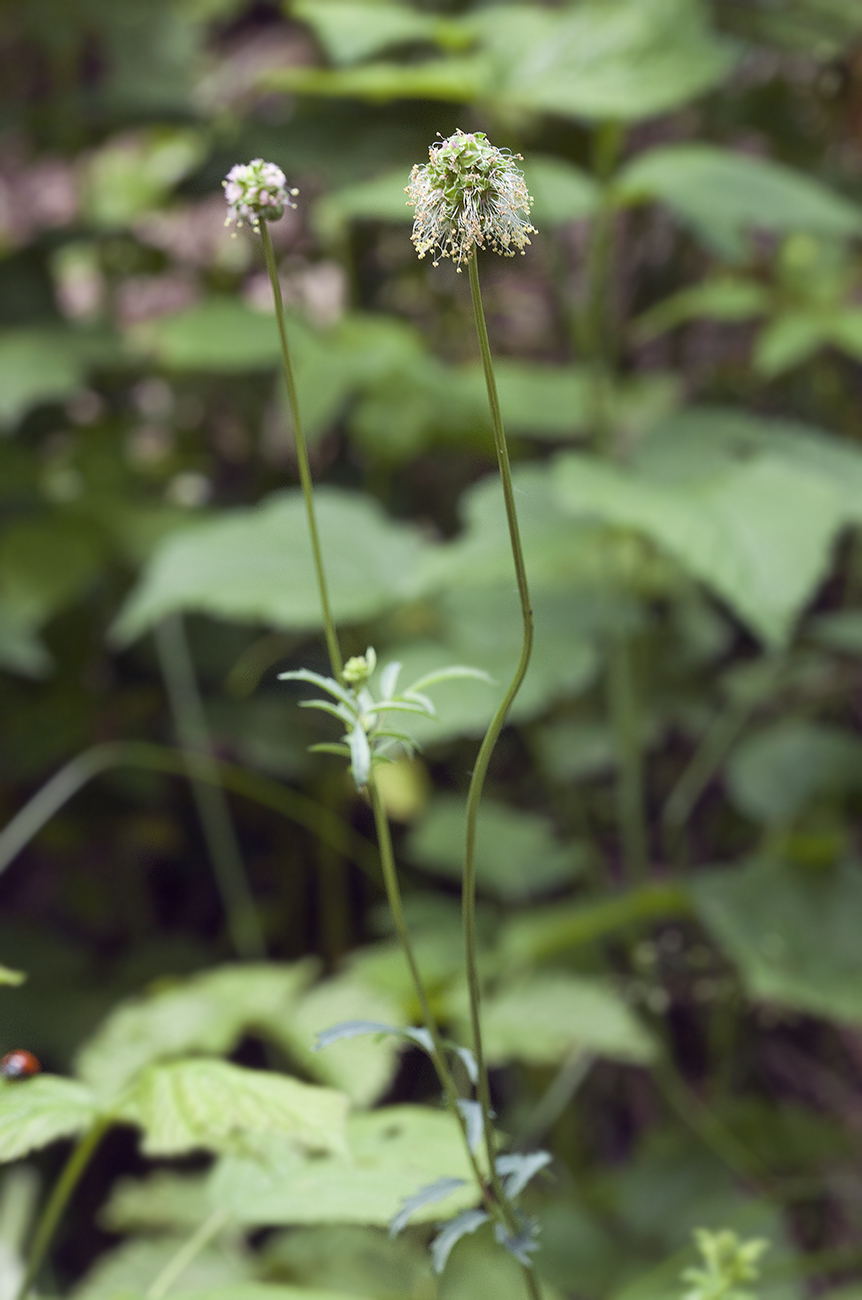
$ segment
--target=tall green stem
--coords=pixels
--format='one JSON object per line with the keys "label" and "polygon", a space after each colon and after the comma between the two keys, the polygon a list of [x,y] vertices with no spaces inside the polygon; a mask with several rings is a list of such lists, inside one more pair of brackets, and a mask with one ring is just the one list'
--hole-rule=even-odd
{"label": "tall green stem", "polygon": [[258,960],[266,956],[266,946],[258,914],[248,881],[231,814],[219,779],[207,723],[193,665],[180,614],[173,615],[162,622],[155,630],[156,645],[176,730],[183,752],[198,814],[224,908],[232,944],[238,956],[247,960]]}
{"label": "tall green stem", "polygon": [[501,480],[522,616],[523,632],[521,652],[515,674],[485,734],[473,770],[466,803],[466,837],[462,889],[462,914],[473,1045],[478,1071],[478,1092],[483,1114],[484,1132],[490,1168],[493,1180],[495,1155],[489,1080],[481,1033],[480,1006],[480,986],[477,961],[475,848],[478,811],[490,759],[514,700],[527,672],[533,644],[533,620],[507,447],[500,409],[481,295],[476,253],[469,260],[471,295],[491,414],[495,446]]}
{"label": "tall green stem", "polygon": [[18,1293],[17,1300],[25,1300],[36,1277],[70,1198],[108,1126],[108,1121],[99,1121],[81,1138],[73,1150],[47,1201],[35,1231],[29,1250],[25,1274]]}
{"label": "tall green stem", "polygon": [[321,603],[326,641],[333,676],[341,682],[343,670],[343,662],[331,611],[313,498],[313,488],[305,438],[301,421],[296,388],[285,326],[283,301],[271,239],[266,221],[260,223],[260,231],[275,307],[285,378],[294,427],[299,476],[305,503],[314,563]]}

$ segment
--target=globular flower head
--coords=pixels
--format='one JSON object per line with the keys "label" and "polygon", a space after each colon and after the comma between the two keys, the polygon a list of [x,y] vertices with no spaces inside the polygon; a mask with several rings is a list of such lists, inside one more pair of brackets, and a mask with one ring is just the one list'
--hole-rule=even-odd
{"label": "globular flower head", "polygon": [[258,158],[247,164],[237,164],[232,168],[223,182],[228,208],[227,226],[235,219],[239,228],[245,220],[255,229],[259,229],[260,220],[273,221],[280,219],[286,206],[295,207],[290,198],[299,192],[295,189],[288,189],[285,175],[277,165]]}
{"label": "globular flower head", "polygon": [[375,669],[377,660],[375,651],[373,647],[369,647],[364,656],[355,656],[348,659],[343,670],[343,680],[350,688],[357,689],[365,686]]}
{"label": "globular flower head", "polygon": [[429,148],[430,162],[424,166],[414,165],[407,188],[408,205],[415,208],[412,240],[421,259],[430,250],[436,266],[441,257],[450,257],[459,267],[473,256],[477,247],[489,249],[511,257],[516,250],[522,253],[535,229],[528,221],[532,202],[522,174],[514,161],[522,157],[492,146],[483,132],[465,133],[459,129],[453,136]]}

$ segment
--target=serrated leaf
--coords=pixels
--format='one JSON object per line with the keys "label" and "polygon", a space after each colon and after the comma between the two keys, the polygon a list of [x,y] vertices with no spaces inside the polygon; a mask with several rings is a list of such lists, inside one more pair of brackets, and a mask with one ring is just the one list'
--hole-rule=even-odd
{"label": "serrated leaf", "polygon": [[497,1172],[505,1178],[505,1192],[510,1199],[515,1199],[536,1174],[553,1160],[552,1155],[546,1151],[536,1151],[528,1154],[509,1154],[498,1157],[495,1162]]}
{"label": "serrated leaf", "polygon": [[12,1081],[0,1080],[0,1162],[15,1160],[58,1139],[76,1136],[87,1132],[100,1118],[98,1106],[91,1090],[78,1081],[48,1074]]}
{"label": "serrated leaf", "polygon": [[501,1224],[496,1224],[494,1231],[495,1240],[525,1267],[531,1267],[532,1263],[531,1257],[539,1248],[539,1243],[537,1239],[538,1223],[529,1219],[517,1233],[511,1233]]}
{"label": "serrated leaf", "polygon": [[599,980],[550,971],[535,973],[483,999],[483,1033],[487,1058],[494,1065],[516,1060],[545,1065],[559,1064],[576,1051],[634,1064],[647,1064],[655,1058],[656,1045],[651,1035],[611,985]]}
{"label": "serrated leaf", "polygon": [[446,1198],[454,1191],[463,1185],[464,1180],[457,1178],[442,1178],[420,1189],[404,1200],[401,1207],[390,1223],[390,1236],[396,1236],[405,1228],[416,1211],[428,1205],[435,1204]]}
{"label": "serrated leaf", "polygon": [[[398,1019],[399,1009],[395,1001],[381,991],[371,987],[353,971],[327,978],[311,989],[289,1016],[283,1019],[283,1036],[279,1039],[298,1063],[315,1078],[346,1093],[355,1105],[366,1106],[376,1101],[392,1080],[403,1045],[402,1032],[394,1026],[382,1039],[369,1029],[369,1041],[347,1043],[345,1033],[321,1043],[327,1036],[325,1027],[344,1016],[355,1016],[356,1020],[340,1023],[342,1030],[345,1024],[379,1024],[385,1028]],[[317,1047],[326,1046],[327,1050],[322,1053],[310,1046],[317,1035]]]}
{"label": "serrated leaf", "polygon": [[472,1153],[477,1154],[480,1148],[484,1131],[483,1112],[481,1104],[477,1101],[460,1097],[457,1102],[458,1109],[465,1123],[467,1141]]}
{"label": "serrated leaf", "polygon": [[151,1065],[137,1077],[115,1111],[117,1118],[143,1130],[141,1150],[151,1156],[177,1155],[196,1150],[233,1151],[255,1136],[285,1137],[315,1152],[343,1152],[347,1097],[333,1090],[306,1084],[285,1076],[242,1068],[227,1062],[202,1059]]}
{"label": "serrated leaf", "polygon": [[464,1212],[449,1221],[431,1242],[430,1247],[434,1271],[439,1274],[443,1272],[450,1253],[459,1240],[466,1235],[471,1234],[489,1220],[489,1215],[483,1210],[473,1209]]}
{"label": "serrated leaf", "polygon": [[699,873],[692,883],[692,892],[698,914],[731,959],[738,965],[749,996],[853,1026],[862,1023],[862,952],[858,940],[858,918],[862,904],[862,878],[855,863],[809,871],[772,862],[756,862],[742,869]]}
{"label": "serrated leaf", "polygon": [[403,1201],[418,1188],[443,1177],[463,1178],[465,1187],[455,1190],[437,1213],[432,1207],[416,1212],[416,1220],[424,1222],[453,1213],[473,1203],[477,1195],[459,1127],[451,1115],[417,1106],[395,1106],[349,1117],[347,1125],[349,1156],[304,1157],[293,1145],[270,1142],[261,1145],[257,1157],[223,1159],[214,1172],[211,1187],[212,1204],[228,1211],[242,1223],[262,1225],[330,1223],[361,1223],[387,1227]]}
{"label": "serrated leaf", "polygon": [[[300,492],[286,492],[270,499],[255,509],[236,509],[171,534],[156,551],[140,582],[119,615],[111,635],[124,645],[169,614],[183,610],[205,613],[213,617],[307,631],[322,625],[319,594],[308,535],[304,501]],[[361,494],[317,487],[315,497],[333,616],[339,621],[359,621],[376,616],[405,597],[412,590],[414,575],[423,547],[416,530],[388,520],[373,500]]]}
{"label": "serrated leaf", "polygon": [[819,481],[780,454],[766,454],[743,461],[728,460],[672,481],[639,475],[582,455],[566,454],[557,461],[559,500],[576,514],[639,529],[693,575],[708,584],[765,643],[776,646],[786,643],[800,614],[827,572],[833,544],[847,515],[833,487],[821,477]]}
{"label": "serrated leaf", "polygon": [[292,965],[262,964],[233,965],[213,970],[120,1003],[93,1036],[82,1047],[76,1059],[76,1072],[102,1095],[114,1095],[142,1069],[156,1061],[197,1052],[215,1055],[227,1054],[247,1031],[264,1031],[269,1021],[277,1023],[290,1013],[299,996],[315,975],[314,963],[303,961]]}
{"label": "serrated leaf", "polygon": [[798,172],[773,161],[700,143],[664,146],[638,156],[617,178],[617,191],[622,201],[634,202],[655,198],[670,207],[719,251],[736,258],[744,251],[743,235],[752,230],[803,231],[835,238],[851,238],[862,232],[862,209],[809,175]]}

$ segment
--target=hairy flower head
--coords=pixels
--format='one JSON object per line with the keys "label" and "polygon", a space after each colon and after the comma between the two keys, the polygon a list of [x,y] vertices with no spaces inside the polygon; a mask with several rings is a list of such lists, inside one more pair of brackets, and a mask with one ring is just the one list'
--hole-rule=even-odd
{"label": "hairy flower head", "polygon": [[443,257],[451,257],[460,272],[462,262],[470,260],[477,247],[490,249],[510,257],[530,243],[528,235],[536,229],[528,222],[532,200],[521,172],[514,162],[522,157],[492,146],[483,132],[465,133],[459,129],[453,136],[429,148],[430,162],[424,166],[414,165],[407,188],[408,205],[415,208],[412,240],[421,259],[429,250],[435,255],[434,266]]}
{"label": "hairy flower head", "polygon": [[223,182],[228,208],[227,226],[235,219],[239,228],[245,220],[255,229],[259,229],[260,220],[273,221],[280,219],[286,206],[295,207],[291,200],[299,191],[287,188],[285,175],[277,165],[258,158],[247,164],[237,164],[232,168]]}

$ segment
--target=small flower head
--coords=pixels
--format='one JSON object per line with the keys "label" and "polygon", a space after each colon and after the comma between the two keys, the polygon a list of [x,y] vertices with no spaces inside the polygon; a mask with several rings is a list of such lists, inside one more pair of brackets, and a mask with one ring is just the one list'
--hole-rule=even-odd
{"label": "small flower head", "polygon": [[350,688],[357,689],[366,685],[376,666],[376,651],[370,646],[365,655],[351,657],[344,666],[343,673],[343,680]]}
{"label": "small flower head", "polygon": [[285,207],[295,207],[291,200],[299,191],[287,188],[285,175],[277,165],[258,158],[247,164],[237,164],[232,168],[223,182],[228,208],[227,226],[235,219],[238,228],[246,221],[257,231],[261,220],[274,221],[281,218]]}
{"label": "small flower head", "polygon": [[451,257],[460,272],[461,263],[473,257],[477,247],[490,249],[510,257],[530,243],[528,235],[536,230],[528,220],[532,201],[522,174],[514,161],[522,157],[492,146],[483,132],[465,133],[459,129],[453,136],[429,148],[430,162],[424,166],[414,165],[407,188],[408,205],[415,208],[412,239],[420,259],[431,250],[437,266],[440,257]]}

